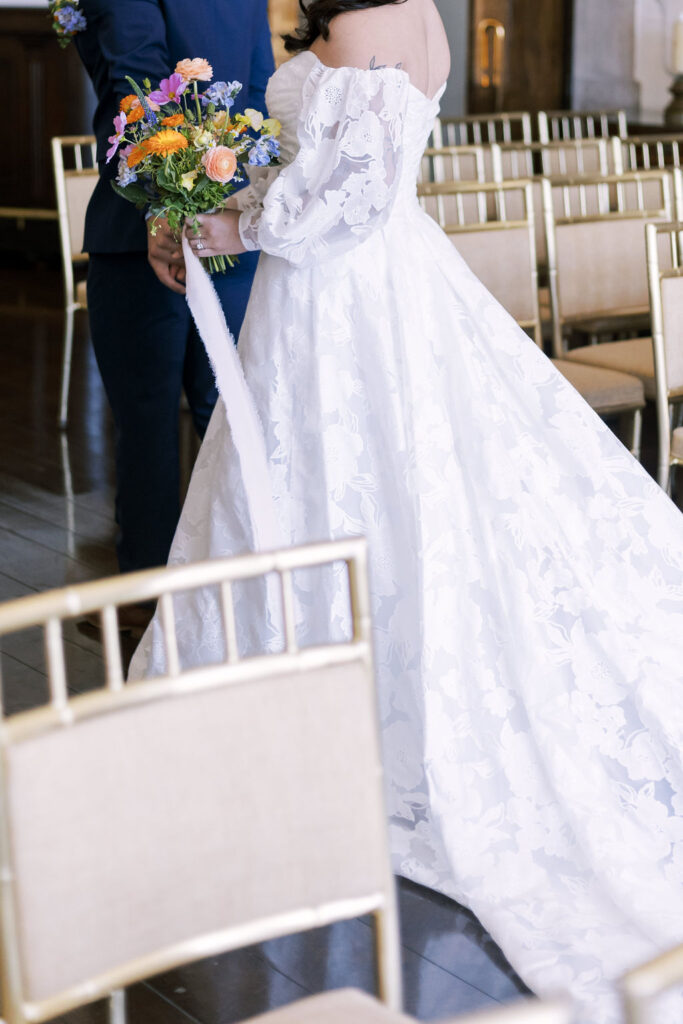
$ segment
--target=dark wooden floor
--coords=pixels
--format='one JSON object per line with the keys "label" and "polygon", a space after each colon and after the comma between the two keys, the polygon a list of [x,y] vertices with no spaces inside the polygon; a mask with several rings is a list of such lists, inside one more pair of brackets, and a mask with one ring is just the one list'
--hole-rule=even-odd
{"label": "dark wooden floor", "polygon": [[[61,436],[56,427],[62,322],[60,278],[55,268],[34,270],[0,267],[0,601],[116,572],[114,549],[112,443],[110,419],[88,338],[85,316],[77,328],[69,431]],[[372,991],[372,934],[368,921],[361,920],[293,938],[280,940],[176,970],[136,987],[128,994],[132,1024],[180,1024],[189,1020],[203,1024],[228,1024],[325,988],[352,984]],[[399,883],[406,1009],[420,1019],[429,1020],[517,999],[525,989],[494,944],[471,914],[445,898],[406,882]],[[40,638],[30,633],[3,640],[1,658],[6,709],[12,713],[46,700],[46,687]],[[100,648],[95,637],[74,623],[66,629],[70,685],[78,692],[100,684],[101,674]],[[68,1015],[70,1024],[98,1024],[106,1012],[103,1003]],[[186,416],[183,447],[186,478],[196,447]],[[652,462],[654,426],[648,417],[645,438],[646,462]]]}

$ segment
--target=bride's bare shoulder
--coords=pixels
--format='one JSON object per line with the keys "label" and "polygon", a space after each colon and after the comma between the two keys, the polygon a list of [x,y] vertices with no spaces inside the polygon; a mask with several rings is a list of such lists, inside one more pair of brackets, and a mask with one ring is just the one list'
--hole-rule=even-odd
{"label": "bride's bare shoulder", "polygon": [[403,59],[401,41],[395,34],[397,8],[402,5],[388,3],[381,6],[341,13],[331,20],[328,39],[317,38],[311,49],[322,62],[330,67],[356,67],[363,68],[400,65]]}

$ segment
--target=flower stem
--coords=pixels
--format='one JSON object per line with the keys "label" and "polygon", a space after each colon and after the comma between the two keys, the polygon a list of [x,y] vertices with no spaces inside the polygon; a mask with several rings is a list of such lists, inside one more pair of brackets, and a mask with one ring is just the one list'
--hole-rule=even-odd
{"label": "flower stem", "polygon": [[197,115],[197,126],[201,125],[202,121],[201,108],[198,91],[198,85],[196,79],[193,84],[194,88],[194,96],[196,105]]}

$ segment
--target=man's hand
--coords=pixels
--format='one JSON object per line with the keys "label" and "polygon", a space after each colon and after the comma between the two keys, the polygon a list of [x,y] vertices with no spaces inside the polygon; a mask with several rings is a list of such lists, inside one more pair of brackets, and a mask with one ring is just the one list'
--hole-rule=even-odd
{"label": "man's hand", "polygon": [[[183,254],[180,242],[174,237],[165,218],[151,218],[147,221],[148,243],[148,260],[157,277],[166,287],[179,294],[185,295],[184,282],[185,278]],[[154,235],[151,231],[154,226]]]}

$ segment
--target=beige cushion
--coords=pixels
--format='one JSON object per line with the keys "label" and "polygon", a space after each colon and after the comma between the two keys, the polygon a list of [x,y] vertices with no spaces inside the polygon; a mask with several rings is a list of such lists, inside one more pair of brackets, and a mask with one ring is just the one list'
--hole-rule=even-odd
{"label": "beige cushion", "polygon": [[309,1024],[373,1024],[415,1024],[414,1019],[403,1014],[391,1011],[376,999],[354,989],[342,989],[304,999],[289,1005],[245,1021],[244,1024]]}
{"label": "beige cushion", "polygon": [[76,286],[76,301],[80,304],[82,308],[87,309],[87,281],[83,280],[78,282]]}
{"label": "beige cushion", "polygon": [[577,348],[567,353],[566,359],[570,361],[621,372],[638,378],[644,383],[645,397],[655,399],[655,375],[653,346],[650,338],[636,338],[622,341],[600,343],[596,345]]}
{"label": "beige cushion", "polygon": [[592,408],[599,413],[606,414],[632,408],[641,408],[645,403],[643,384],[639,379],[624,373],[562,360],[553,360],[554,365]]}
{"label": "beige cushion", "polygon": [[671,454],[678,459],[683,459],[683,427],[679,427],[673,432]]}

